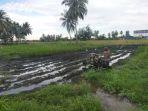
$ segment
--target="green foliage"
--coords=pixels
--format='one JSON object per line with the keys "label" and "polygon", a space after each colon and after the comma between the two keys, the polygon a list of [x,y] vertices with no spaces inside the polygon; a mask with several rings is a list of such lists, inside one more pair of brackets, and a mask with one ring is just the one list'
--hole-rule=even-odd
{"label": "green foliage", "polygon": [[73,100],[72,102],[73,103],[69,105],[69,107],[70,111],[101,111],[101,107],[99,103],[98,105],[99,102],[97,100],[90,96],[82,96],[84,97],[79,97]]}
{"label": "green foliage", "polygon": [[[1,103],[0,101],[0,106],[4,104],[8,106],[7,107],[6,109],[5,107],[1,107],[4,109],[0,111],[4,111],[101,111],[101,107],[99,102],[91,95],[90,94],[89,89],[86,84],[76,85],[72,85],[69,84],[65,85],[50,85],[46,88],[42,89],[41,90],[26,94],[21,94],[13,96],[9,96],[1,97],[0,100],[5,100],[5,102]],[[9,110],[7,109],[8,108],[9,108]]]}
{"label": "green foliage", "polygon": [[61,35],[57,35],[53,34],[55,35],[51,35],[47,34],[49,35],[42,34],[41,38],[40,36],[40,41],[43,42],[49,42],[54,41],[61,40],[62,34]]}
{"label": "green foliage", "polygon": [[93,33],[92,29],[88,26],[87,26],[83,28],[80,28],[75,36],[78,36],[76,37],[80,40],[90,40],[92,35],[93,35]]}
{"label": "green foliage", "polygon": [[6,111],[10,110],[8,107],[8,106],[4,101],[0,101],[0,111]]}
{"label": "green foliage", "polygon": [[[64,6],[68,7],[68,10],[65,11],[64,14],[61,15],[64,16],[60,19],[63,21],[62,25],[64,28],[65,26],[70,36],[70,40],[71,38],[71,37],[70,33],[72,32],[76,32],[77,30],[78,20],[81,19],[83,20],[85,15],[87,14],[87,8],[86,4],[88,4],[88,0],[63,0],[62,5],[66,5]],[[76,38],[77,40],[77,37]]]}
{"label": "green foliage", "polygon": [[135,55],[126,62],[125,65],[119,66],[121,67],[116,67],[116,69],[106,70],[97,72],[95,71],[90,71],[88,72],[84,75],[86,79],[92,83],[94,83],[101,87],[105,90],[111,93],[117,94],[123,97],[126,97],[131,101],[140,105],[146,110],[148,110],[148,109],[146,109],[145,109],[147,104],[148,96],[148,84],[147,86],[148,80],[147,74],[148,68],[148,48],[146,45],[145,47],[141,47],[136,51]]}
{"label": "green foliage", "polygon": [[77,20],[74,19],[70,17],[68,13],[67,12],[63,12],[65,13],[62,13],[62,17],[60,18],[63,22],[62,21],[62,26],[66,28],[68,33],[70,37],[70,39],[72,39],[71,34],[71,32],[74,32],[77,24]]}
{"label": "green foliage", "polygon": [[[102,37],[103,35],[99,35],[99,31],[97,30],[92,30],[88,24],[86,27],[81,28],[78,30],[76,35],[75,36],[80,40],[90,40],[92,36],[96,38],[97,39],[105,39]],[[104,36],[104,37],[105,37],[106,36]]]}
{"label": "green foliage", "polygon": [[118,31],[116,30],[117,31],[112,31],[112,33],[111,34],[113,39],[117,38],[118,36]]}
{"label": "green foliage", "polygon": [[31,25],[27,22],[26,22],[21,25],[20,24],[13,21],[8,17],[6,12],[4,10],[0,10],[0,38],[4,44],[6,44],[10,42],[11,43],[13,42],[14,36],[18,39],[19,42],[21,39],[25,39],[25,35],[26,36],[32,33],[30,26]]}

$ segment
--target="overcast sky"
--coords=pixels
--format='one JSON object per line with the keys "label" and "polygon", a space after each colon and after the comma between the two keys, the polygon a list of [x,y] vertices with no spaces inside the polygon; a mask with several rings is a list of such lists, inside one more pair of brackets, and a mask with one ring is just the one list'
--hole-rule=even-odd
{"label": "overcast sky", "polygon": [[[84,27],[82,26],[90,25],[91,29],[99,30],[101,34],[104,33],[106,34],[111,31],[116,30],[120,31],[121,30],[125,31],[126,30],[130,30],[132,35],[132,30],[143,29],[148,29],[148,0],[89,0],[88,9],[88,13],[84,21],[80,21],[79,23],[79,27]],[[62,34],[65,36],[67,35],[67,31],[62,27],[61,28],[61,23],[60,18],[63,11],[65,7],[60,5],[63,0],[0,0],[0,9],[2,9],[6,11],[11,19],[20,23],[26,22],[30,23],[33,30],[33,34],[27,38],[32,39],[39,39],[39,38],[43,33],[48,34]]]}

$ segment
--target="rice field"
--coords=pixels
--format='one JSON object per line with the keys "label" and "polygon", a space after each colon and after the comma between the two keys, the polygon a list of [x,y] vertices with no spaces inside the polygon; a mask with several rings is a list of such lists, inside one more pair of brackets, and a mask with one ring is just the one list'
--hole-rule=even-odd
{"label": "rice field", "polygon": [[[32,90],[46,86],[50,84],[56,83],[57,84],[72,83],[76,83],[77,82],[72,82],[76,79],[77,79],[81,78],[81,74],[85,71],[82,69],[88,70],[88,64],[84,66],[83,61],[87,60],[90,53],[93,52],[100,53],[101,55],[101,48],[96,49],[98,50],[89,50],[88,52],[82,51],[82,52],[65,55],[62,55],[58,57],[44,57],[35,59],[17,60],[12,60],[11,62],[5,63],[0,63],[0,71],[5,72],[2,74],[0,74],[0,95],[4,95],[15,94],[28,91],[32,91]],[[133,51],[134,47],[125,47],[122,49],[117,49],[114,51],[112,51],[110,66],[114,65],[116,63],[120,60],[122,60],[128,58]],[[112,49],[114,48],[116,47],[112,47]]]}
{"label": "rice field", "polygon": [[47,56],[57,54],[69,52],[79,51],[84,50],[91,48],[95,48],[100,47],[112,45],[143,45],[148,44],[148,40],[93,40],[91,41],[80,41],[77,43],[73,42],[75,41],[67,42],[59,42],[41,43],[32,43],[24,44],[6,45],[7,46],[1,45],[0,48],[0,58],[3,59],[12,59],[21,58],[36,57]]}

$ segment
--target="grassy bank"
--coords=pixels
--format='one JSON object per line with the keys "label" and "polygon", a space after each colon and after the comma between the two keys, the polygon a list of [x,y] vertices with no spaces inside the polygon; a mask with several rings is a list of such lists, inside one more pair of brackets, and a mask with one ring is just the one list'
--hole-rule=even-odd
{"label": "grassy bank", "polygon": [[148,44],[148,40],[128,40],[130,41],[124,40],[101,40],[99,41],[95,40],[93,41],[81,41],[77,44],[74,42],[68,43],[70,42],[59,42],[41,43],[33,43],[23,44],[13,45],[9,45],[3,46],[5,45],[0,45],[0,58],[3,59],[23,58],[26,57],[36,57],[45,56],[49,55],[62,53],[76,51],[83,50],[87,48],[100,47],[100,46],[117,45],[127,45],[144,44]]}
{"label": "grassy bank", "polygon": [[26,94],[21,94],[13,96],[6,96],[0,97],[0,111],[101,111],[100,103],[90,94],[89,89],[86,85],[50,85],[46,88],[41,89],[41,90]]}
{"label": "grassy bank", "polygon": [[119,66],[115,66],[117,67],[109,70],[99,71],[90,71],[85,73],[84,75],[86,80],[92,83],[93,84],[98,86],[109,92],[114,94],[118,94],[119,96],[126,97],[131,101],[140,105],[140,107],[146,111],[148,110],[148,70],[148,46],[144,46],[146,47],[140,47],[130,59],[129,57],[129,60],[124,61],[124,64]]}

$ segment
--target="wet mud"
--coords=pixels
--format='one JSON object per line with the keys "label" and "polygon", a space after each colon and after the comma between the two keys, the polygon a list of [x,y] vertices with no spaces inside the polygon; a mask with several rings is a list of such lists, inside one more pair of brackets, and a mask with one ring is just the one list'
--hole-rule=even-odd
{"label": "wet mud", "polygon": [[100,89],[99,88],[96,92],[96,94],[94,94],[95,97],[99,99],[103,108],[103,111],[139,111],[137,107],[135,107],[137,106],[131,103],[130,102],[129,100],[125,98],[121,98],[117,96],[109,94]]}
{"label": "wet mud", "polygon": [[[85,51],[70,53],[68,53],[57,55],[46,57],[35,58],[25,59],[14,60],[8,61],[0,60],[0,95],[16,94],[22,92],[28,91],[45,86],[49,84],[56,83],[62,83],[71,82],[75,79],[80,76],[80,75],[83,71],[84,66],[83,65],[83,61],[87,59],[89,54],[92,53],[97,53],[101,54],[102,50],[102,48],[97,48],[99,49],[92,49],[90,50],[86,49]],[[137,46],[111,46],[109,47],[111,50],[112,54],[111,58],[110,65],[111,66],[116,63],[121,59],[125,59],[130,56],[131,52],[132,54],[134,50]]]}

